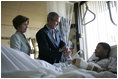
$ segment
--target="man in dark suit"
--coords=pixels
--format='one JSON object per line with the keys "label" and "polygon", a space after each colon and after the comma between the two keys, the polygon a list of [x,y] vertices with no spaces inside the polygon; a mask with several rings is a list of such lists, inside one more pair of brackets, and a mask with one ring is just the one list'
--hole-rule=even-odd
{"label": "man in dark suit", "polygon": [[41,29],[37,32],[36,37],[38,43],[39,51],[39,59],[45,60],[46,61],[52,64],[55,63],[59,63],[59,62],[61,59],[62,57],[62,53],[64,57],[68,57],[71,53],[70,49],[66,46],[66,44],[61,38],[59,32],[56,28],[59,23],[60,18],[58,14],[54,12],[50,12],[47,17],[47,24]]}

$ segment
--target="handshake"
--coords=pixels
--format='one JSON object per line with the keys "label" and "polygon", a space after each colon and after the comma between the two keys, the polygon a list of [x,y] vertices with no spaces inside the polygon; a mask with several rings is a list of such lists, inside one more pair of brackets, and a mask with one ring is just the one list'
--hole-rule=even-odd
{"label": "handshake", "polygon": [[72,53],[70,49],[68,48],[70,47],[65,46],[62,48],[62,52],[64,56],[65,57],[69,57],[71,54]]}

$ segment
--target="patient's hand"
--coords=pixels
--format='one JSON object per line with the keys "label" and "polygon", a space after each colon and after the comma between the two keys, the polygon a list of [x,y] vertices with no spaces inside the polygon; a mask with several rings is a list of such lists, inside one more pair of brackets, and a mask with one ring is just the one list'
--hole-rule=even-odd
{"label": "patient's hand", "polygon": [[72,64],[78,67],[79,68],[87,69],[88,63],[82,59],[80,58],[76,58],[72,60]]}
{"label": "patient's hand", "polygon": [[77,58],[72,60],[72,64],[79,68],[90,70],[94,71],[99,72],[103,71],[103,69],[96,66],[92,64],[87,63],[86,61],[80,58]]}

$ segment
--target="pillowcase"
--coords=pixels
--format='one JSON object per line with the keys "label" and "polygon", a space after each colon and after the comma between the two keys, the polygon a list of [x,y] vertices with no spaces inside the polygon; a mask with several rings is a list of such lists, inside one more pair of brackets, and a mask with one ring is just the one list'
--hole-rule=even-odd
{"label": "pillowcase", "polygon": [[111,57],[116,57],[117,59],[117,45],[115,45],[111,46],[110,58]]}

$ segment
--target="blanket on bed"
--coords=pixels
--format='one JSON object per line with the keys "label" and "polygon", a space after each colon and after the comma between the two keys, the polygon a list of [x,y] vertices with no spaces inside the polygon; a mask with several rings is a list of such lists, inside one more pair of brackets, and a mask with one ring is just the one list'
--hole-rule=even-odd
{"label": "blanket on bed", "polygon": [[100,72],[99,73],[94,71],[87,70],[79,68],[78,68],[75,66],[71,64],[61,63],[56,63],[53,65],[52,65],[45,61],[41,60],[31,59],[29,56],[22,52],[6,47],[3,45],[1,45],[1,77],[4,78],[15,78],[13,77],[18,78],[57,78],[55,77],[60,78],[71,78],[69,77],[74,78],[116,78],[117,76],[118,75],[114,74],[113,73],[108,71]]}

